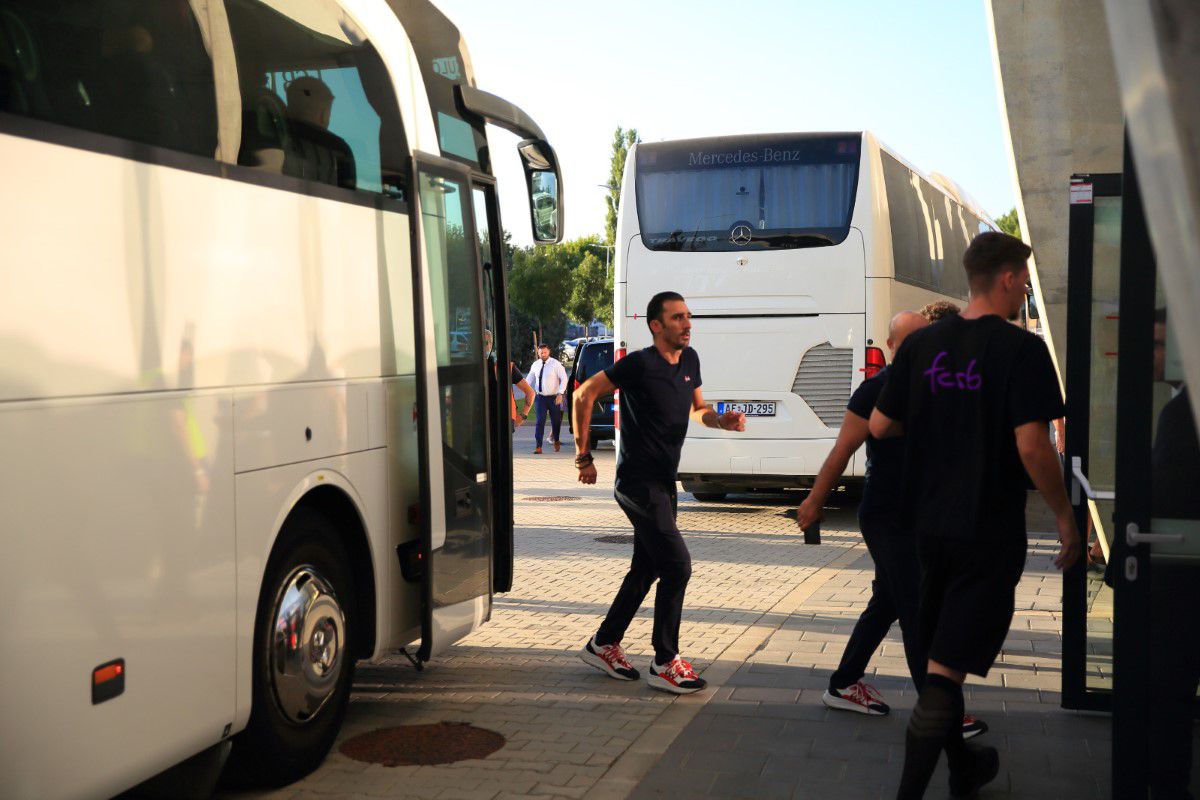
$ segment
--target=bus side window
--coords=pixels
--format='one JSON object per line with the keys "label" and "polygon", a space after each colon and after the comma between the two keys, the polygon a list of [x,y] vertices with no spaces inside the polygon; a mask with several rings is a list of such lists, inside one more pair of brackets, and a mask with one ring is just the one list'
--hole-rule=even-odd
{"label": "bus side window", "polygon": [[408,153],[399,108],[383,61],[365,36],[332,0],[315,0],[291,11],[281,10],[258,0],[225,0],[237,62],[243,108],[242,140],[237,162],[242,165],[332,186],[406,199]]}
{"label": "bus side window", "polygon": [[0,111],[210,158],[214,157],[217,144],[216,101],[211,58],[188,0],[161,0],[151,3],[136,3],[125,0],[0,0]]}

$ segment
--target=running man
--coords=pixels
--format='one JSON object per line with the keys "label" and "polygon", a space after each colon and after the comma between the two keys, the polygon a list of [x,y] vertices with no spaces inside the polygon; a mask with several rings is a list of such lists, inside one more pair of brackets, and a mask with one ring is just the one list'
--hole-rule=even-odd
{"label": "running man", "polygon": [[731,411],[719,416],[703,401],[699,357],[690,347],[691,314],[682,296],[674,292],[662,292],[651,298],[645,315],[653,337],[653,345],[616,361],[608,370],[592,376],[574,393],[573,404],[578,481],[594,485],[598,475],[587,447],[592,405],[600,397],[620,389],[621,434],[614,496],[634,527],[634,548],[631,566],[602,625],[580,652],[582,660],[618,680],[637,680],[639,676],[619,644],[655,579],[659,580],[655,600],[652,642],[655,653],[647,679],[652,688],[681,695],[701,690],[707,684],[680,655],[678,641],[684,595],[691,573],[690,553],[676,525],[676,481],[678,464],[689,421],[730,431],[745,431],[745,414]]}
{"label": "running man", "polygon": [[[901,499],[904,447],[902,439],[877,440],[869,436],[868,421],[889,372],[886,368],[862,382],[850,399],[835,445],[822,466],[810,494],[797,510],[797,523],[803,531],[822,519],[822,509],[854,453],[866,442],[867,464],[865,484],[858,512],[861,533],[874,563],[875,572],[870,600],[852,630],[839,664],[822,699],[827,707],[876,716],[889,714],[890,708],[876,688],[862,680],[871,658],[895,622],[900,623],[906,658],[914,686],[919,691],[924,683],[926,658],[918,637],[918,610],[920,591],[920,569],[916,540],[911,531],[901,525]],[[920,313],[907,311],[897,314],[890,322],[887,342],[892,358],[908,334],[959,310],[955,305],[943,301],[923,308]],[[963,737],[970,738],[987,731],[986,723],[968,714],[963,721]]]}
{"label": "running man", "polygon": [[898,352],[868,425],[872,437],[905,436],[904,524],[916,533],[923,575],[919,617],[920,636],[928,657],[927,675],[907,727],[905,759],[898,798],[921,798],[943,750],[947,752],[952,797],[969,797],[999,773],[997,750],[963,742],[963,683],[967,673],[986,676],[1003,645],[1014,610],[1014,593],[1026,560],[1025,500],[1027,475],[1054,511],[1061,547],[1054,564],[1062,570],[1078,558],[1080,542],[1056,453],[1046,433],[1049,422],[1065,415],[1057,379],[1046,345],[1035,335],[1011,324],[1022,306],[1031,249],[1019,239],[997,232],[984,232],[974,239],[963,256],[971,297],[964,312],[911,334]]}

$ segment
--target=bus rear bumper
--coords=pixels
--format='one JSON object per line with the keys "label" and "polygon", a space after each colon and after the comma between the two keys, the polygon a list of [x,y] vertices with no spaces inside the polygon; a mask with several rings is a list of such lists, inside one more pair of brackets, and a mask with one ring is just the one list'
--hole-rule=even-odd
{"label": "bus rear bumper", "polygon": [[[678,471],[680,481],[688,487],[711,491],[735,491],[741,489],[778,489],[810,487],[834,444],[836,437],[784,440],[736,439],[730,438],[686,438]],[[861,452],[853,457],[844,474],[846,478],[862,477],[865,461]]]}

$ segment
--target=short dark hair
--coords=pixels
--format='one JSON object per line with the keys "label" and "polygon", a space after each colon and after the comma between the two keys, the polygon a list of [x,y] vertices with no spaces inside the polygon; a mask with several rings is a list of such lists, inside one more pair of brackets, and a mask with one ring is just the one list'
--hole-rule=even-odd
{"label": "short dark hair", "polygon": [[549,350],[550,348],[549,344],[545,342],[540,342],[537,347],[537,351],[544,348]]}
{"label": "short dark hair", "polygon": [[1006,271],[1016,271],[1025,265],[1032,252],[1031,248],[1020,239],[998,231],[987,231],[975,236],[963,255],[963,264],[972,289],[985,290],[990,288],[998,275]]}
{"label": "short dark hair", "polygon": [[672,291],[664,291],[658,293],[651,298],[647,306],[646,317],[647,324],[654,320],[661,320],[664,304],[669,301],[684,301],[683,296],[676,292]]}

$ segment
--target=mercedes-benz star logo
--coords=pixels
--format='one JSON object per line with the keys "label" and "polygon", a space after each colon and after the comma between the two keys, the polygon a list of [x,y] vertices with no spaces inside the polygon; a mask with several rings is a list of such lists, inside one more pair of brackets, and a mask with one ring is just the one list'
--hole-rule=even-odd
{"label": "mercedes-benz star logo", "polygon": [[730,241],[736,245],[743,246],[748,245],[752,239],[752,229],[747,224],[738,224],[731,230]]}

